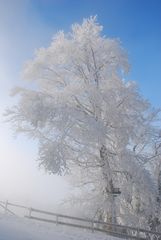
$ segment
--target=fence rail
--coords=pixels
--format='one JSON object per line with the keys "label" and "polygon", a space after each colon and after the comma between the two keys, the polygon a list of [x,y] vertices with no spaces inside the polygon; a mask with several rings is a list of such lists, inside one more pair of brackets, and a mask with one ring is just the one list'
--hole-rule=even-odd
{"label": "fence rail", "polygon": [[[113,224],[101,221],[98,221],[90,219],[86,219],[78,217],[70,216],[51,212],[21,205],[16,204],[6,201],[0,201],[0,207],[4,208],[5,213],[13,214],[16,215],[14,212],[9,209],[9,206],[25,209],[26,209],[28,214],[23,217],[27,217],[26,218],[40,221],[62,225],[63,225],[91,230],[92,232],[97,231],[106,233],[106,234],[121,238],[127,239],[154,240],[161,240],[161,233],[143,229],[142,228],[138,228],[126,226],[125,225]],[[53,218],[49,220],[49,216]],[[48,216],[48,218],[46,217],[44,216]]]}

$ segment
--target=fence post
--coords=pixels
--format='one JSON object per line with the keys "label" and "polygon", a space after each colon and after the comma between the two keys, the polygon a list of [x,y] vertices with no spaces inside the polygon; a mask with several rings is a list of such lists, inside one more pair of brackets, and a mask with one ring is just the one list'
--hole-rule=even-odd
{"label": "fence post", "polygon": [[137,230],[137,237],[139,240],[140,232],[139,227]]}
{"label": "fence post", "polygon": [[94,232],[94,224],[93,220],[91,221],[92,233]]}
{"label": "fence post", "polygon": [[58,225],[58,215],[56,215],[56,225]]}
{"label": "fence post", "polygon": [[5,213],[6,215],[8,209],[8,207],[7,209],[8,205],[8,200],[6,200],[5,205],[5,209],[4,207]]}
{"label": "fence post", "polygon": [[30,206],[29,211],[29,219],[31,216],[32,208]]}

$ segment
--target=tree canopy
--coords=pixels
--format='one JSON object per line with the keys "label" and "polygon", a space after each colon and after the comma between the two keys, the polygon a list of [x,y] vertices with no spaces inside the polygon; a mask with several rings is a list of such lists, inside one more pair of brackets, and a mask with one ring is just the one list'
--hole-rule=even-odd
{"label": "tree canopy", "polygon": [[[159,119],[159,110],[152,108],[149,102],[142,97],[135,82],[125,80],[129,69],[128,58],[119,41],[115,39],[108,38],[102,35],[102,27],[97,22],[95,16],[88,19],[84,19],[82,24],[73,24],[70,32],[66,34],[62,31],[56,34],[48,48],[42,48],[37,51],[33,60],[29,61],[24,68],[24,79],[31,82],[31,88],[15,88],[13,93],[20,96],[18,104],[7,111],[7,115],[17,132],[21,132],[39,141],[39,163],[45,168],[47,172],[56,174],[79,173],[78,181],[84,186],[88,184],[88,193],[93,194],[93,199],[96,199],[98,209],[106,214],[110,208],[109,204],[114,188],[119,187],[121,191],[121,195],[118,201],[119,215],[126,223],[126,216],[137,225],[139,217],[144,224],[152,216],[156,216],[158,205],[157,199],[158,193],[157,179],[153,177],[154,168],[148,167],[151,161],[160,165],[161,131],[158,123]],[[152,207],[149,210],[149,203]]]}

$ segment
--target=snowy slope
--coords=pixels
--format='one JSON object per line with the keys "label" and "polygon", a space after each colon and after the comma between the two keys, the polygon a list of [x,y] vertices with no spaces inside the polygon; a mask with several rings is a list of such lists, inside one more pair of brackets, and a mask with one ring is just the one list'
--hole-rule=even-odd
{"label": "snowy slope", "polygon": [[116,240],[119,238],[114,238],[106,235],[102,233],[90,233],[92,232],[86,230],[67,227],[61,226],[57,226],[53,224],[51,224],[41,223],[22,218],[17,217],[0,215],[0,240],[99,240]]}

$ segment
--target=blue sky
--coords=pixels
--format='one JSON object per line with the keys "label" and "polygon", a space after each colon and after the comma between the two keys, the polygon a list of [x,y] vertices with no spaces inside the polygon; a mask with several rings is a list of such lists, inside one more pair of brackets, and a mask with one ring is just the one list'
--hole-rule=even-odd
{"label": "blue sky", "polygon": [[[69,31],[71,24],[77,22],[81,23],[82,19],[94,15],[98,15],[98,22],[104,26],[103,34],[109,37],[119,38],[128,53],[131,66],[131,71],[128,78],[137,82],[140,88],[141,93],[156,107],[161,107],[161,9],[161,0],[0,0],[0,50],[1,54],[0,61],[0,81],[1,85],[0,92],[0,114],[2,114],[7,106],[12,104],[15,101],[9,97],[9,92],[12,87],[23,84],[21,80],[21,71],[24,63],[33,56],[35,49],[43,46],[47,47],[50,43],[53,35],[59,30]],[[44,189],[50,189],[50,184],[52,189],[52,196],[55,196],[57,189],[56,185],[63,187],[64,183],[57,179],[46,176],[42,173],[38,172],[35,162],[37,151],[34,142],[31,142],[25,138],[21,137],[14,140],[10,130],[1,117],[0,126],[1,135],[0,136],[0,189],[8,189],[3,192],[4,196],[10,196],[11,188],[17,187],[17,195],[20,199],[20,192],[24,183],[28,175],[30,179],[29,183],[34,182],[34,185],[26,187],[27,191],[23,192],[22,199],[27,199],[27,193],[29,197],[34,193],[39,196],[48,192],[43,192],[43,187],[40,191],[39,183],[43,183]],[[57,192],[58,198],[62,195],[61,194]],[[13,174],[13,172],[20,173],[22,174]],[[53,185],[53,181],[57,184]],[[3,181],[5,183],[2,187]]]}
{"label": "blue sky", "polygon": [[120,39],[129,56],[129,61],[131,65],[131,70],[129,78],[138,82],[141,91],[146,98],[148,98],[153,105],[159,107],[161,104],[161,96],[160,92],[161,84],[161,12],[161,0],[0,0],[0,23],[2,39],[5,43],[1,45],[5,67],[7,74],[11,73],[12,76],[15,76],[15,80],[9,82],[10,88],[19,78],[19,74],[25,61],[32,57],[35,48],[49,45],[53,34],[57,31],[61,29],[69,31],[72,23],[77,22],[81,22],[84,17],[88,17],[92,15],[97,15],[99,23],[104,26],[103,34],[109,37],[115,37]]}
{"label": "blue sky", "polygon": [[43,22],[52,28],[61,29],[68,31],[70,26],[74,22],[81,22],[83,17],[88,17],[91,15],[98,15],[98,20],[104,27],[104,33],[106,36],[119,38],[129,55],[129,60],[131,64],[131,71],[130,78],[138,82],[141,92],[157,107],[161,105],[160,89],[161,89],[161,0],[63,0],[46,0],[35,0],[33,3],[33,8],[37,13]]}

